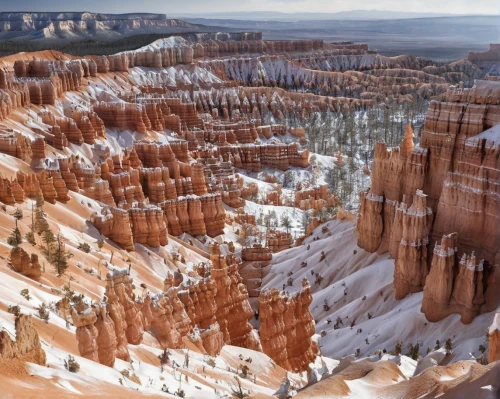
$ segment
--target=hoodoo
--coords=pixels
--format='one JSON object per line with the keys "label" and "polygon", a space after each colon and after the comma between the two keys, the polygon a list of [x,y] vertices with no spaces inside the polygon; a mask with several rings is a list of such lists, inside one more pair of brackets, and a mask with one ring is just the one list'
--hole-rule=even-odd
{"label": "hoodoo", "polygon": [[[477,81],[472,89],[449,89],[440,100],[431,102],[424,125],[420,145],[410,150],[408,131],[399,149],[388,151],[384,145],[378,145],[375,154],[371,189],[361,193],[361,206],[357,226],[359,247],[371,252],[385,252],[388,248],[395,261],[394,283],[396,299],[401,299],[413,292],[424,291],[422,309],[429,321],[438,321],[453,313],[461,314],[463,323],[470,323],[475,316],[495,309],[499,301],[500,239],[500,209],[498,179],[500,175],[500,144],[497,137],[500,109],[500,83],[492,81]],[[417,189],[417,196],[408,197],[404,194],[410,189]],[[393,183],[399,185],[395,191]]]}
{"label": "hoodoo", "polygon": [[[498,313],[500,297],[500,95],[498,44],[453,63],[411,55],[385,56],[360,43],[334,42],[323,20],[308,21],[251,22],[235,19],[201,25],[150,13],[108,14],[89,12],[0,12],[0,238],[0,383],[3,397],[38,396],[220,398],[363,397],[499,397],[500,341]],[[433,19],[405,20],[406,46],[425,28],[427,36],[448,41],[461,34],[478,49],[477,37],[495,25],[484,15]],[[376,11],[367,11],[358,19],[335,24],[337,28],[369,31],[375,44],[379,30]],[[266,37],[293,35],[293,40],[263,40],[262,33],[240,31],[251,24],[266,26]],[[454,58],[460,47],[435,43],[428,47],[443,49],[442,58]],[[394,33],[402,22],[396,19],[385,23]],[[385,37],[383,54],[395,52]],[[330,40],[316,37],[322,31]]]}

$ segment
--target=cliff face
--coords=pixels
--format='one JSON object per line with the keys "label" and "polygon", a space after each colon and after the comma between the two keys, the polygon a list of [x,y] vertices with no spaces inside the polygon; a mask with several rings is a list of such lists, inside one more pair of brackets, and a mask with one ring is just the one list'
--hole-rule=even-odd
{"label": "cliff face", "polygon": [[[405,137],[399,149],[388,150],[382,143],[376,146],[372,177],[372,187],[361,195],[361,206],[357,226],[359,246],[370,252],[390,252],[395,261],[394,283],[397,299],[403,299],[408,293],[424,290],[422,310],[430,321],[438,321],[452,313],[460,313],[464,323],[470,323],[476,315],[494,310],[498,301],[500,232],[499,228],[500,208],[498,180],[500,175],[500,146],[498,141],[500,106],[500,83],[492,81],[477,81],[473,89],[450,89],[439,102],[432,101],[425,121],[420,145],[412,149],[411,131],[407,130]],[[415,189],[418,195],[410,196]],[[435,247],[434,254],[429,251]]]}
{"label": "cliff face", "polygon": [[261,326],[259,330],[263,351],[282,367],[290,371],[297,372],[306,371],[310,362],[314,361],[319,349],[317,345],[311,338],[315,332],[315,324],[309,309],[312,297],[308,283],[305,279],[301,292],[294,297],[287,296],[274,289],[259,296]]}

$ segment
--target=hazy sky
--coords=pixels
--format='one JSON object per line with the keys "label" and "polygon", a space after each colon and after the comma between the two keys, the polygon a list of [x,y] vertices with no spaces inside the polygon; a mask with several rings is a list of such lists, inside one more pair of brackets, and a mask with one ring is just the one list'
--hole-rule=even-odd
{"label": "hazy sky", "polygon": [[86,11],[112,13],[143,12],[170,13],[198,13],[232,11],[266,11],[297,12],[336,12],[357,9],[426,12],[466,14],[467,13],[500,14],[500,2],[496,0],[359,0],[250,0],[243,1],[227,0],[117,0],[110,1],[101,0],[0,0],[0,11]]}

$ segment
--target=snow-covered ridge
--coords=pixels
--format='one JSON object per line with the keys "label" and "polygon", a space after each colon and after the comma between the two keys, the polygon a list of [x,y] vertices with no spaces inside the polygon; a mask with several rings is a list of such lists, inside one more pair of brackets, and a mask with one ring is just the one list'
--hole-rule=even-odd
{"label": "snow-covered ridge", "polygon": [[72,39],[91,38],[106,39],[139,34],[159,33],[194,32],[199,31],[199,26],[188,23],[182,20],[169,18],[163,14],[100,14],[85,12],[77,13],[0,13],[0,39],[14,39],[24,37],[31,39]]}

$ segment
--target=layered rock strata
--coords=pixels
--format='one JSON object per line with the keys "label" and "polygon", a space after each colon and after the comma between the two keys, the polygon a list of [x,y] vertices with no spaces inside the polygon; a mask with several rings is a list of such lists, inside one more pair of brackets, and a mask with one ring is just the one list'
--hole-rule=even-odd
{"label": "layered rock strata", "polygon": [[[388,150],[384,144],[376,144],[372,175],[372,187],[361,195],[361,204],[357,227],[359,246],[370,252],[390,252],[395,261],[395,283],[397,300],[410,293],[424,289],[423,308],[429,320],[437,321],[452,313],[461,313],[463,322],[469,323],[476,315],[496,309],[497,296],[500,238],[500,204],[498,200],[500,168],[498,129],[500,122],[500,83],[492,81],[477,81],[472,89],[451,88],[439,101],[432,101],[425,121],[420,145],[413,148],[409,129],[399,149]],[[457,260],[452,268],[443,266],[443,251],[437,250],[432,254],[430,249],[439,247],[440,238],[457,232],[454,246],[441,242]],[[405,245],[409,240],[404,235],[405,223],[409,223],[405,235],[411,234],[412,245]],[[413,190],[426,195],[426,205],[422,205],[423,194],[409,195]],[[463,291],[449,294],[450,287]],[[435,215],[434,221],[430,212]]]}
{"label": "layered rock strata", "polygon": [[261,324],[259,331],[263,352],[269,356],[280,366],[292,372],[299,372],[306,371],[309,367],[309,363],[314,361],[319,348],[312,338],[315,332],[315,325],[314,320],[309,310],[309,305],[313,301],[309,285],[305,279],[302,286],[302,291],[293,297],[287,296],[275,289],[260,294],[259,299],[260,312],[259,317]]}

